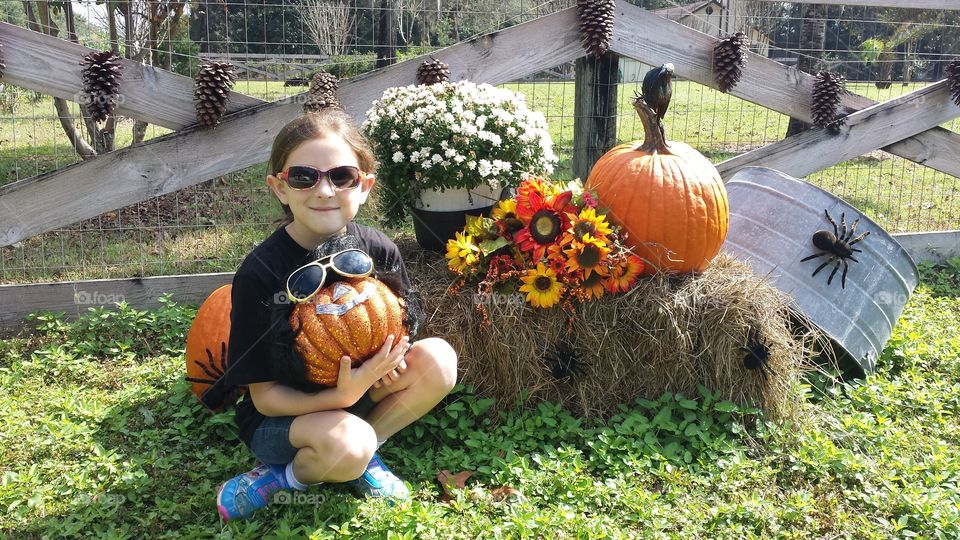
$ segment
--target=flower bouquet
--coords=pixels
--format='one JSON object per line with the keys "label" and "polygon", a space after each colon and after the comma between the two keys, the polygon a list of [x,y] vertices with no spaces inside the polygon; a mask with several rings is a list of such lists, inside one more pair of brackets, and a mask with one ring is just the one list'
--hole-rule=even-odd
{"label": "flower bouquet", "polygon": [[404,218],[410,206],[415,206],[422,192],[461,188],[472,189],[486,185],[498,195],[501,188],[515,185],[528,174],[550,174],[556,161],[544,114],[529,109],[522,94],[488,85],[461,81],[429,85],[414,85],[387,89],[367,113],[361,129],[372,142],[375,156],[379,163],[378,180],[382,187],[379,197],[382,214],[388,223],[397,224]]}
{"label": "flower bouquet", "polygon": [[467,280],[478,281],[478,294],[521,292],[525,294],[525,301],[537,308],[548,308],[559,304],[573,312],[573,300],[581,302],[627,291],[633,286],[644,268],[643,261],[624,246],[618,228],[609,223],[605,214],[598,208],[596,197],[575,181],[564,186],[543,177],[532,177],[521,183],[514,198],[500,200],[488,217],[469,217],[465,228],[447,243],[446,257],[449,268]]}

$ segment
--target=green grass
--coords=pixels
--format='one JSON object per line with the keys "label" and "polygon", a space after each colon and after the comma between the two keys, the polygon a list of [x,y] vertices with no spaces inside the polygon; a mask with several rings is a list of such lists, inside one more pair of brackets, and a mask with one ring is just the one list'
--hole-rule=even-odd
{"label": "green grass", "polygon": [[[668,395],[623,406],[620,414],[606,422],[580,419],[552,404],[489,415],[490,402],[460,389],[432,413],[393,438],[384,449],[385,460],[415,488],[414,501],[393,508],[374,500],[358,500],[339,486],[313,487],[297,504],[274,505],[245,522],[221,524],[213,497],[218,483],[253,466],[253,459],[233,434],[230,413],[211,415],[196,402],[183,379],[182,344],[194,310],[169,303],[153,312],[97,309],[72,324],[50,314],[33,317],[35,332],[0,340],[0,465],[0,532],[14,539],[76,537],[129,538],[481,538],[960,538],[960,456],[956,451],[960,427],[960,258],[941,268],[923,265],[923,282],[907,306],[883,354],[877,375],[848,384],[804,386],[802,411],[794,422],[774,423],[701,390],[697,396]],[[442,502],[435,478],[440,470],[475,472],[449,502]],[[522,492],[521,498],[498,502],[491,491],[506,484]]]}
{"label": "green grass", "polygon": [[[279,216],[278,206],[264,184],[265,165],[256,166],[223,176],[212,189],[213,199],[236,202],[212,206],[198,205],[187,197],[179,205],[178,219],[141,226],[130,220],[120,226],[89,224],[83,234],[74,226],[28,239],[16,247],[0,248],[0,283],[20,283],[72,279],[119,278],[162,274],[172,272],[233,271],[250,246],[269,235],[271,222]],[[888,154],[875,152],[812,175],[809,180],[847,200],[891,232],[960,229],[960,180]],[[785,116],[691,82],[677,82],[675,96],[667,120],[669,138],[692,144],[715,162],[781,139],[789,120]],[[0,117],[0,185],[67,166],[76,160],[55,117],[51,99],[18,90],[14,112]],[[523,93],[532,107],[545,113],[561,160],[556,176],[571,178],[574,85],[570,82],[509,84],[505,86]],[[619,85],[618,137],[622,142],[643,137],[628,101],[640,85],[627,83]],[[284,87],[281,82],[238,81],[237,90],[269,101],[305,90],[301,87]],[[920,86],[894,86],[882,92],[870,84],[850,84],[850,90],[875,99],[889,99]],[[117,130],[119,147],[130,142],[132,121],[125,121]],[[170,132],[150,125],[147,139]],[[367,208],[362,219],[372,223],[372,210]]]}

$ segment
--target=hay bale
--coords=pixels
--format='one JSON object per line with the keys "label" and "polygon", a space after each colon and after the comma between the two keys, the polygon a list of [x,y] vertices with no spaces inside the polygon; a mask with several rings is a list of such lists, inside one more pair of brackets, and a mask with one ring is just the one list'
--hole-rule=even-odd
{"label": "hay bale", "polygon": [[[498,407],[511,407],[523,389],[529,392],[528,407],[545,400],[562,404],[578,414],[607,417],[617,412],[617,404],[629,403],[640,397],[654,399],[666,392],[679,392],[695,397],[698,383],[741,405],[757,406],[773,417],[789,416],[797,400],[791,395],[803,370],[812,366],[813,335],[807,326],[799,334],[791,323],[790,299],[730,256],[721,255],[703,274],[683,277],[660,275],[640,280],[635,288],[622,296],[610,296],[580,305],[570,327],[567,314],[558,308],[538,309],[521,302],[490,302],[487,307],[492,324],[481,328],[482,314],[469,287],[453,294],[447,289],[456,281],[441,255],[420,250],[412,239],[401,238],[398,242],[415,285],[424,296],[428,321],[421,336],[443,336],[459,353],[460,381],[474,386],[478,394],[496,399]],[[750,370],[744,366],[744,349],[752,330],[769,349],[769,370]],[[574,350],[582,361],[583,374],[556,379],[557,362],[570,355],[565,346]]]}

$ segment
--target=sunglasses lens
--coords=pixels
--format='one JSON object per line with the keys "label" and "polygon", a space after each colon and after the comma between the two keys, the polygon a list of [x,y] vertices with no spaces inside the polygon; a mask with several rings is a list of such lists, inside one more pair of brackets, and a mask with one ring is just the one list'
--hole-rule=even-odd
{"label": "sunglasses lens", "polygon": [[288,280],[288,289],[295,300],[302,300],[313,294],[320,288],[323,283],[325,275],[325,271],[321,266],[311,265],[296,271],[292,274]]}
{"label": "sunglasses lens", "polygon": [[319,177],[319,172],[315,169],[307,167],[293,166],[289,168],[287,175],[287,181],[290,186],[295,189],[305,189],[313,187],[316,184]]}
{"label": "sunglasses lens", "polygon": [[343,189],[356,187],[359,183],[360,172],[357,168],[350,166],[342,166],[329,170],[329,176],[332,184],[337,188]]}
{"label": "sunglasses lens", "polygon": [[357,276],[367,275],[373,271],[373,263],[369,255],[361,251],[351,250],[336,255],[332,261],[334,267],[338,273]]}

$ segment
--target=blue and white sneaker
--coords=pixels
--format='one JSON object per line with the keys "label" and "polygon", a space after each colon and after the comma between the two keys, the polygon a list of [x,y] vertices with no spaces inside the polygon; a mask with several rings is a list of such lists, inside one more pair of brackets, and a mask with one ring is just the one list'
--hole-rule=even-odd
{"label": "blue and white sneaker", "polygon": [[245,519],[251,516],[256,510],[267,506],[271,499],[271,495],[281,490],[288,489],[285,478],[283,465],[267,465],[261,464],[252,470],[232,478],[220,486],[217,497],[217,507],[222,518],[226,521],[239,518]]}
{"label": "blue and white sneaker", "polygon": [[374,453],[373,457],[360,477],[349,484],[360,496],[385,497],[396,500],[403,500],[411,498],[411,493],[407,487],[383,462],[378,453]]}

